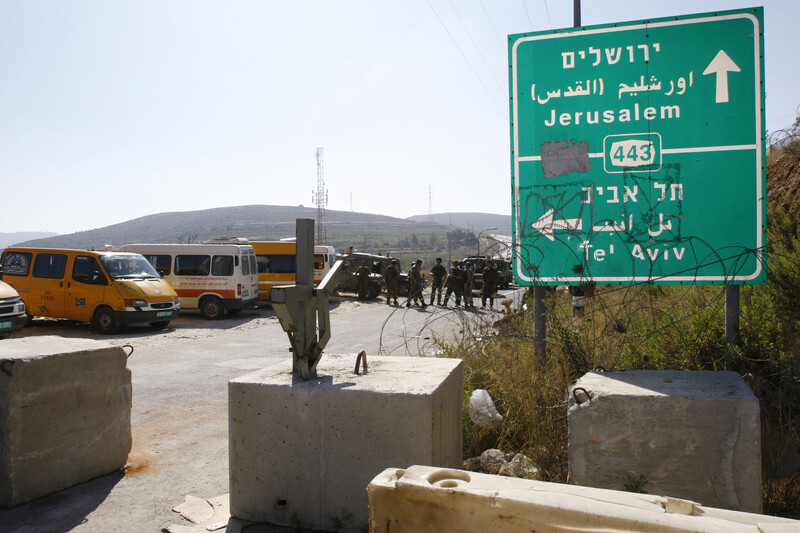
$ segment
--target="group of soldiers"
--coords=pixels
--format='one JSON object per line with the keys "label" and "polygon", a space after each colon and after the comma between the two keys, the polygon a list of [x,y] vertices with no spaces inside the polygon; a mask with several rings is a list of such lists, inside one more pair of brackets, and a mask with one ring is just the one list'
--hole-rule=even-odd
{"label": "group of soldiers", "polygon": [[[430,303],[426,304],[423,294],[423,287],[422,260],[417,260],[409,271],[409,293],[406,307],[420,305],[424,308],[428,305],[433,305],[435,300],[438,305],[447,307],[451,294],[455,294],[455,306],[460,307],[463,299],[464,308],[474,308],[473,297],[473,278],[476,270],[471,263],[455,261],[449,273],[443,264],[441,258],[437,258],[435,264],[430,271],[432,278],[432,289],[430,297]],[[487,260],[485,266],[482,270],[483,279],[482,300],[482,308],[486,307],[487,299],[493,309],[499,278],[499,274],[492,264],[491,260]],[[393,301],[398,306],[398,283],[400,272],[397,260],[392,260],[391,265],[385,269],[384,276],[387,294],[386,301],[387,305]],[[446,286],[444,302],[442,304],[442,290]]]}

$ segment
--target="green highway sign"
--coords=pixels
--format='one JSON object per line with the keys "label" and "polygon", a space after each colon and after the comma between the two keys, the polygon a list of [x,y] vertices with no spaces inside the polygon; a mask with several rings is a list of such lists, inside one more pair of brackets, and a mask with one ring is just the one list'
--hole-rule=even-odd
{"label": "green highway sign", "polygon": [[664,284],[738,284],[766,282],[765,255],[766,198],[764,109],[763,8],[747,9],[509,36],[514,252],[513,264],[516,280],[523,285],[659,283]]}

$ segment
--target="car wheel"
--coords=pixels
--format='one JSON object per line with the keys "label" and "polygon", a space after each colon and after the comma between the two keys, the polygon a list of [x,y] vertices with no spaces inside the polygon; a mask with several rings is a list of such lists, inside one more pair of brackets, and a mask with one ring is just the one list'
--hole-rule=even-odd
{"label": "car wheel", "polygon": [[212,296],[208,296],[203,299],[200,304],[200,310],[202,315],[209,320],[217,320],[223,317],[224,313],[224,307],[221,300],[219,298]]}
{"label": "car wheel", "polygon": [[94,315],[92,323],[94,328],[99,332],[105,334],[114,334],[119,330],[120,326],[116,315],[112,309],[108,307],[102,307],[97,309]]}

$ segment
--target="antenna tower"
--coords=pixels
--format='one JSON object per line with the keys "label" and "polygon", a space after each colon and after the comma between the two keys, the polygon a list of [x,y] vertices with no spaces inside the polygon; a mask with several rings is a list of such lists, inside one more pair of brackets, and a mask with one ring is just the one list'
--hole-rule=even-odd
{"label": "antenna tower", "polygon": [[432,203],[432,188],[429,184],[428,189],[428,221],[430,222],[434,222],[434,219]]}
{"label": "antenna tower", "polygon": [[324,244],[327,240],[325,224],[325,208],[328,202],[328,192],[325,187],[323,165],[323,148],[319,147],[316,150],[317,180],[317,187],[316,191],[312,193],[312,202],[317,205],[317,235],[316,239],[318,244]]}
{"label": "antenna tower", "polygon": [[351,190],[350,195],[350,212],[353,212],[353,194]]}

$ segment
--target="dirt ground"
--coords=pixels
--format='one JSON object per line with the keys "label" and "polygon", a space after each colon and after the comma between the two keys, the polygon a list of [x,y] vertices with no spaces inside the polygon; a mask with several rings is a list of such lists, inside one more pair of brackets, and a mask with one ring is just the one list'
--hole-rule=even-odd
{"label": "dirt ground", "polygon": [[[111,336],[99,335],[86,325],[65,321],[35,319],[34,324],[14,336],[49,335],[56,343],[60,337],[103,339],[117,345],[132,345],[134,350],[127,362],[132,374],[133,396],[131,419],[133,443],[126,468],[9,510],[0,510],[0,530],[24,533],[61,532],[67,531],[120,533],[158,531],[171,524],[193,525],[171,510],[190,495],[208,499],[228,493],[227,384],[232,379],[291,357],[286,336],[271,308],[254,308],[218,321],[206,321],[198,314],[185,312],[165,329],[157,332],[145,326],[130,326]],[[391,355],[430,356],[436,351],[434,337],[460,339],[472,324],[497,319],[501,311],[456,311],[452,308],[430,307],[424,309],[389,306],[382,300],[360,302],[350,298],[335,298],[331,303],[332,337],[326,353],[354,354],[364,349],[369,356]]]}

